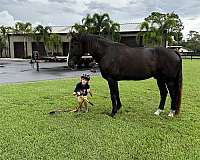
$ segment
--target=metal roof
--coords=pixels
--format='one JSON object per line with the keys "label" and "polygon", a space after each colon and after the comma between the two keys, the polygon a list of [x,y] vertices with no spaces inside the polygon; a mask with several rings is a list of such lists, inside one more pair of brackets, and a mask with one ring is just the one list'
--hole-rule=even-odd
{"label": "metal roof", "polygon": [[71,29],[71,26],[50,26],[52,30],[52,33],[69,33]]}
{"label": "metal roof", "polygon": [[[140,30],[140,23],[123,23],[125,24],[120,24],[120,32],[139,32]],[[52,33],[65,34],[70,32],[72,26],[50,26],[52,30]],[[20,33],[16,33],[18,34],[14,33],[8,33],[11,35],[23,35]]]}
{"label": "metal roof", "polygon": [[127,32],[140,31],[140,23],[126,23],[124,24],[120,24],[120,32]]}
{"label": "metal roof", "polygon": [[[131,32],[140,31],[140,23],[123,23],[125,24],[120,24],[120,32]],[[50,26],[52,29],[52,33],[69,33],[69,32],[71,28],[71,26]]]}

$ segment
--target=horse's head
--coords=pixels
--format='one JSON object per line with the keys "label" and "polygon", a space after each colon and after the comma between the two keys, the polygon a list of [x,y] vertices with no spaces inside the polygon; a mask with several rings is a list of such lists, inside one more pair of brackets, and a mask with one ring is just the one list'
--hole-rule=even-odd
{"label": "horse's head", "polygon": [[68,63],[70,68],[75,68],[75,64],[76,66],[79,62],[84,53],[83,45],[80,39],[80,34],[72,34],[71,45],[69,57],[69,59]]}

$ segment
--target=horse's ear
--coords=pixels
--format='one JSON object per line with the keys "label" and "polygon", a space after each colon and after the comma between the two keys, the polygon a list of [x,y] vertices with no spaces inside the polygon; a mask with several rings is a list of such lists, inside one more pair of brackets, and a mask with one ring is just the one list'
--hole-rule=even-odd
{"label": "horse's ear", "polygon": [[74,41],[79,41],[80,39],[80,34],[79,33],[75,33],[74,31],[72,32],[70,32],[71,39]]}
{"label": "horse's ear", "polygon": [[75,32],[71,30],[69,33],[69,34],[72,40],[73,37],[74,38],[76,33]]}

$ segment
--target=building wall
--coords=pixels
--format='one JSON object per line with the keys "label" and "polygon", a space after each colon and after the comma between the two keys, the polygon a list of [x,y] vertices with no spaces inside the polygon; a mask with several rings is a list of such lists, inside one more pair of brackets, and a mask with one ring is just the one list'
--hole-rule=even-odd
{"label": "building wall", "polygon": [[[36,42],[37,41],[33,40],[34,39],[30,37],[26,37],[26,38],[22,35],[10,35],[10,54],[11,58],[15,58],[15,54],[14,45],[15,42],[27,42],[27,56],[25,57],[29,57],[32,56],[32,42]],[[70,38],[71,37],[67,36],[67,34],[63,34],[59,36],[61,36],[61,41],[64,42],[70,42]],[[59,51],[62,55],[63,53],[63,49],[62,44],[60,48],[59,47]],[[47,53],[51,51],[47,50]]]}
{"label": "building wall", "polygon": [[142,37],[138,38],[137,35],[138,37],[138,32],[132,32],[134,33],[128,32],[122,32],[121,34],[121,38],[120,43],[123,43],[129,46],[130,47],[142,47],[143,45],[142,41]]}

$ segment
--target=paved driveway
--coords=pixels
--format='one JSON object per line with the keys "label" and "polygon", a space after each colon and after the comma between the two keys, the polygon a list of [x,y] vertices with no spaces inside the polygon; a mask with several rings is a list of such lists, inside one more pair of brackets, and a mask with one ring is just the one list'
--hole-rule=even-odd
{"label": "paved driveway", "polygon": [[40,71],[38,72],[37,73],[36,68],[33,69],[29,62],[30,61],[20,61],[2,60],[1,58],[0,63],[0,84],[4,83],[8,83],[27,82],[31,81],[48,80],[57,79],[69,77],[75,77],[79,76],[83,73],[87,73],[91,75],[100,75],[100,72],[94,73],[93,73],[88,70],[84,70],[72,71],[68,69],[67,70],[66,63],[50,63],[46,62],[40,63]]}

